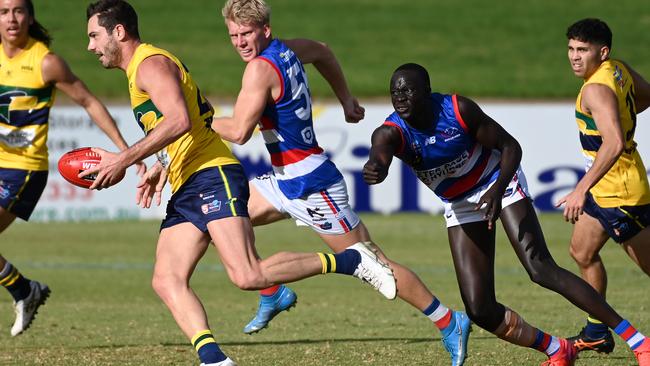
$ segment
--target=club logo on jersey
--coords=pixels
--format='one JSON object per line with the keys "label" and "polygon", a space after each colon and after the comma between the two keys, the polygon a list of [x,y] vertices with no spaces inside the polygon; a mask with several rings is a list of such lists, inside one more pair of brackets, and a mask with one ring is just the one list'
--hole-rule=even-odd
{"label": "club logo on jersey", "polygon": [[332,225],[333,226],[331,222],[326,222],[322,224],[319,224],[319,227],[323,230],[328,230],[332,229]]}
{"label": "club logo on jersey", "polygon": [[310,144],[312,144],[314,140],[314,134],[313,130],[311,126],[304,128],[301,132],[301,134],[305,143]]}
{"label": "club logo on jersey", "polygon": [[217,200],[213,200],[213,201],[206,204],[201,205],[201,209],[204,215],[211,213],[220,211],[221,207],[221,201]]}
{"label": "club logo on jersey", "polygon": [[441,135],[444,139],[445,142],[455,139],[461,136],[458,129],[454,127],[447,127],[444,132],[441,133]]}
{"label": "club logo on jersey", "polygon": [[14,97],[23,97],[28,95],[25,91],[15,90],[11,90],[13,91],[8,91],[4,93],[0,94],[0,121],[9,124],[11,123],[10,114],[11,112],[9,107]]}

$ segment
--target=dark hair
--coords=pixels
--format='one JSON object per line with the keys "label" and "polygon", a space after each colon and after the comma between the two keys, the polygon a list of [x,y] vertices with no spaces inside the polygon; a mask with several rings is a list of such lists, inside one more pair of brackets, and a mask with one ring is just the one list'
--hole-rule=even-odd
{"label": "dark hair", "polygon": [[29,36],[49,46],[51,44],[52,38],[46,28],[43,27],[36,19],[34,6],[31,0],[24,0],[24,2],[29,14],[33,20],[28,29]]}
{"label": "dark hair", "polygon": [[606,23],[600,19],[592,18],[585,18],[573,24],[568,28],[566,33],[567,39],[574,39],[582,42],[586,42],[598,45],[604,45],[611,49],[612,43],[612,32]]}
{"label": "dark hair", "polygon": [[99,0],[87,6],[87,20],[97,14],[98,16],[98,24],[106,29],[109,33],[113,31],[116,26],[120,24],[124,27],[127,33],[133,38],[140,39],[138,28],[138,20],[137,15],[134,9],[130,4],[123,0]]}
{"label": "dark hair", "polygon": [[416,73],[420,76],[427,87],[430,88],[430,79],[428,71],[422,66],[418,64],[414,63],[407,63],[400,66],[395,70],[393,74],[403,71],[411,71]]}

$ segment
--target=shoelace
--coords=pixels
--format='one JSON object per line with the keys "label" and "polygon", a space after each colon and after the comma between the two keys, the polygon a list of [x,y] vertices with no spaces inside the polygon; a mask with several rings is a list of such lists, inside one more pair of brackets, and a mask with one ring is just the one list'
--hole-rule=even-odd
{"label": "shoelace", "polygon": [[360,265],[359,269],[359,273],[362,280],[368,283],[376,289],[379,289],[381,285],[381,280],[378,276],[374,276],[374,275],[371,270],[362,265]]}

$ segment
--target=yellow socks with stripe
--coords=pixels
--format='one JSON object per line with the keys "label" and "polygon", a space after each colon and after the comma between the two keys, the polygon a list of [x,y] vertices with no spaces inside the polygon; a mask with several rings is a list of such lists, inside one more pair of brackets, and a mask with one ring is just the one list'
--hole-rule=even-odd
{"label": "yellow socks with stripe", "polygon": [[21,275],[21,274],[12,264],[7,261],[4,267],[0,272],[0,284],[8,290],[16,302],[25,298],[28,296],[31,290],[30,285],[30,281]]}
{"label": "yellow socks with stripe", "polygon": [[200,359],[201,363],[208,364],[218,363],[226,359],[227,357],[220,349],[215,340],[210,330],[198,331],[192,338],[191,342],[197,352]]}
{"label": "yellow socks with stripe", "polygon": [[352,275],[361,261],[361,255],[357,250],[347,249],[342,252],[337,254],[323,253],[318,253],[322,263],[322,274],[329,273],[338,273]]}

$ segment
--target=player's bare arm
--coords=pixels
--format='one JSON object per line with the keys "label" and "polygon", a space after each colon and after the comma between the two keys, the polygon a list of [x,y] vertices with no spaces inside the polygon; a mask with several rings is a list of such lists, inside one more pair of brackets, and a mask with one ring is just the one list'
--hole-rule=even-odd
{"label": "player's bare arm", "polygon": [[[53,83],[56,88],[62,91],[71,98],[74,102],[83,107],[91,118],[97,125],[121,151],[127,149],[128,145],[119,130],[115,122],[104,105],[99,100],[96,96],[91,93],[87,87],[71,70],[65,61],[60,57],[53,53],[49,53],[44,59],[42,63],[42,73],[44,81],[49,83]],[[146,166],[143,162],[138,162],[137,172],[139,176],[146,171]]]}
{"label": "player's bare arm", "polygon": [[321,42],[305,39],[295,39],[291,40],[282,40],[286,45],[294,51],[303,64],[311,63],[329,84],[343,107],[346,121],[352,123],[356,123],[363,119],[365,115],[365,110],[351,94],[342,70],[334,54],[326,44]]}
{"label": "player's bare arm", "polygon": [[269,102],[280,96],[281,90],[280,80],[278,74],[269,63],[260,59],[254,59],[247,64],[242,80],[242,86],[235,105],[232,117],[223,117],[213,118],[212,129],[218,133],[224,140],[238,144],[245,144],[250,138],[262,116],[265,107]]}
{"label": "player's bare arm", "polygon": [[634,83],[635,94],[635,101],[636,113],[638,114],[646,110],[650,105],[650,84],[637,72],[626,63],[622,61],[623,62],[631,75]]}
{"label": "player's bare arm", "polygon": [[148,58],[141,63],[137,71],[136,86],[141,90],[147,93],[158,110],[165,116],[156,127],[148,132],[147,136],[119,154],[113,154],[100,149],[95,149],[102,157],[101,163],[94,167],[85,171],[83,175],[97,173],[97,177],[90,189],[105,188],[112,186],[123,178],[125,169],[131,165],[159,151],[180,137],[191,129],[191,122],[181,87],[180,71],[174,62],[161,55],[157,55]]}
{"label": "player's bare arm", "polygon": [[469,133],[484,147],[499,150],[501,154],[500,163],[501,173],[494,184],[481,198],[477,204],[476,209],[485,206],[486,210],[485,218],[488,220],[488,227],[491,229],[494,222],[500,215],[501,207],[501,201],[505,190],[515,174],[521,160],[522,152],[521,146],[514,137],[509,134],[506,130],[490,117],[484,113],[480,107],[473,101],[463,96],[457,96],[459,112],[469,129]]}
{"label": "player's bare arm", "polygon": [[365,182],[371,185],[383,182],[387,176],[389,167],[392,162],[392,158],[399,148],[401,144],[401,136],[399,131],[394,127],[384,125],[377,128],[373,133],[371,139],[371,147],[368,160],[364,165],[363,170],[363,177]]}
{"label": "player's bare arm", "polygon": [[618,113],[618,103],[614,92],[605,85],[597,84],[591,84],[584,87],[581,108],[593,116],[596,126],[602,138],[602,143],[596,154],[593,164],[576,186],[575,190],[558,201],[557,207],[565,204],[564,213],[565,220],[575,223],[583,212],[585,198],[588,191],[606,174],[624,150],[624,139]]}
{"label": "player's bare arm", "polygon": [[92,119],[120,150],[125,150],[128,146],[118,129],[114,121],[102,103],[90,92],[86,86],[71,70],[65,61],[60,57],[53,53],[49,53],[44,59],[42,63],[42,73],[44,81],[49,83],[53,83],[56,88],[62,91],[72,99],[76,103],[83,107]]}

